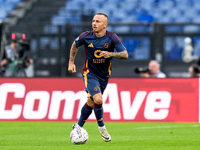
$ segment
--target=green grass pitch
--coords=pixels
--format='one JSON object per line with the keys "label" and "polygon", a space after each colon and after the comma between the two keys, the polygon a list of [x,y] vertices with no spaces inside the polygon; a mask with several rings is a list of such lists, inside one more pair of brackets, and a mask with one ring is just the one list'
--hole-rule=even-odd
{"label": "green grass pitch", "polygon": [[70,133],[73,122],[0,122],[0,150],[83,150],[148,150],[200,150],[200,123],[136,123],[132,122],[132,123],[107,122],[105,123],[108,130],[112,137],[112,142],[104,142],[100,136],[97,126],[96,122],[86,122],[84,128],[88,131],[89,139],[86,144],[82,145],[73,145],[69,138]]}

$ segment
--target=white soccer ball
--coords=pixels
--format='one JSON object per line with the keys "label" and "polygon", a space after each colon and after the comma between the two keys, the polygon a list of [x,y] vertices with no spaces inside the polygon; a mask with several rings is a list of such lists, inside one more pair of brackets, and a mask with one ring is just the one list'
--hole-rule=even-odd
{"label": "white soccer ball", "polygon": [[87,132],[84,128],[75,128],[71,131],[70,135],[70,139],[72,143],[77,145],[84,144],[86,143],[89,137],[88,133]]}

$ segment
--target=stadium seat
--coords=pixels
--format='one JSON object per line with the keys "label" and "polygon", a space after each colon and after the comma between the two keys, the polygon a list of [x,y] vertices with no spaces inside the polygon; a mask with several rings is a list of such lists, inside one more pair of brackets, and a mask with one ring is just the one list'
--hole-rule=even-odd
{"label": "stadium seat", "polygon": [[196,36],[198,37],[194,37],[192,40],[194,45],[196,45],[198,41],[199,42],[200,41],[200,37]]}
{"label": "stadium seat", "polygon": [[6,10],[5,10],[1,8],[0,11],[0,20],[4,20],[5,19],[7,15]]}
{"label": "stadium seat", "polygon": [[183,27],[182,26],[174,25],[169,25],[171,26],[166,26],[166,31],[169,32],[182,32],[183,31]]}
{"label": "stadium seat", "polygon": [[[200,2],[197,0],[191,0],[193,1],[187,0],[147,0],[149,1],[143,0],[116,0],[118,1],[110,0],[87,0],[89,1],[83,0],[67,0],[65,7],[68,11],[68,13],[65,13],[65,10],[61,9],[60,10],[58,15],[65,16],[65,15],[69,17],[68,21],[71,23],[77,23],[81,21],[80,16],[73,13],[76,12],[82,13],[80,10],[88,10],[88,15],[93,15],[99,12],[106,13],[109,17],[111,23],[122,22],[152,22],[156,21],[162,23],[171,23],[175,22],[180,23],[185,23],[189,22],[200,23],[198,12],[200,11]],[[6,0],[9,1],[21,1],[19,0]],[[75,16],[75,20],[70,19]],[[86,4],[89,2],[89,5]],[[190,7],[190,9],[187,8]]]}
{"label": "stadium seat", "polygon": [[134,52],[134,51],[138,44],[138,39],[134,38],[126,38],[122,40],[122,41],[124,45],[127,49],[128,52]]}
{"label": "stadium seat", "polygon": [[182,59],[182,55],[183,47],[173,47],[167,56],[166,59],[171,60],[178,60]]}
{"label": "stadium seat", "polygon": [[154,17],[151,15],[145,14],[141,14],[138,19],[140,23],[141,22],[149,22],[150,23],[154,21]]}
{"label": "stadium seat", "polygon": [[54,25],[66,25],[66,21],[67,21],[65,17],[56,15],[52,17],[51,24]]}
{"label": "stadium seat", "polygon": [[150,51],[148,48],[144,47],[137,47],[134,52],[133,59],[136,60],[140,60],[149,59],[149,55]]}
{"label": "stadium seat", "polygon": [[9,2],[15,4],[16,4],[22,1],[20,0],[6,0],[4,1]]}
{"label": "stadium seat", "polygon": [[0,20],[5,20],[7,18],[8,14],[14,10],[14,6],[17,4],[21,2],[21,0],[0,0]]}
{"label": "stadium seat", "polygon": [[148,32],[150,31],[150,27],[148,26],[132,26],[131,28],[131,32],[137,32],[141,33]]}
{"label": "stadium seat", "polygon": [[173,22],[173,18],[168,16],[164,16],[161,18],[159,18],[158,22],[163,23],[169,23]]}
{"label": "stadium seat", "polygon": [[178,17],[174,18],[174,22],[177,23],[188,23],[192,20],[184,16],[182,17]]}
{"label": "stadium seat", "polygon": [[6,13],[8,13],[12,11],[13,9],[14,11],[14,8],[15,4],[10,2],[6,2],[2,3],[3,9],[5,9]]}
{"label": "stadium seat", "polygon": [[50,44],[49,42],[50,45],[50,49],[57,50],[59,48],[58,39],[59,38],[55,37],[50,39]]}
{"label": "stadium seat", "polygon": [[76,23],[80,23],[81,21],[81,17],[79,16],[75,16],[71,17],[68,23],[72,23],[70,24]]}
{"label": "stadium seat", "polygon": [[196,56],[200,57],[200,37],[195,37],[193,41],[194,41],[194,46],[193,55]]}
{"label": "stadium seat", "polygon": [[81,3],[80,3],[76,1],[73,1],[70,0],[66,1],[66,3],[65,8],[69,9],[73,8],[74,10],[78,10],[82,9],[81,5],[82,7]]}
{"label": "stadium seat", "polygon": [[166,40],[165,41],[164,44],[165,42],[164,49],[165,53],[168,54],[171,50],[175,44],[175,42],[173,38],[168,37],[164,39]]}
{"label": "stadium seat", "polygon": [[58,26],[49,25],[45,25],[44,28],[44,33],[48,33],[46,34],[50,33],[57,34],[59,32],[58,29],[59,31]]}
{"label": "stadium seat", "polygon": [[200,28],[198,25],[187,25],[183,27],[183,31],[186,32],[199,32]]}
{"label": "stadium seat", "polygon": [[179,36],[175,38],[175,40],[177,47],[184,47],[184,41],[185,37]]}
{"label": "stadium seat", "polygon": [[117,33],[128,33],[130,30],[129,26],[117,26],[115,27],[114,28],[114,32]]}

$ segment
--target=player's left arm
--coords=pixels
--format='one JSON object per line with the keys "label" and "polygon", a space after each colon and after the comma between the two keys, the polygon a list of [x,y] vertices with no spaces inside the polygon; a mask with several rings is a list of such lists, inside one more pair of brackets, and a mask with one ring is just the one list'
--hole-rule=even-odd
{"label": "player's left arm", "polygon": [[111,37],[115,48],[116,50],[116,52],[102,51],[101,50],[100,56],[103,56],[105,58],[109,58],[113,57],[111,58],[122,59],[128,59],[128,53],[126,49],[120,39],[116,34],[113,34]]}
{"label": "player's left arm", "polygon": [[128,59],[128,54],[127,50],[126,50],[119,52],[115,52],[101,51],[100,56],[105,57],[103,58],[108,58],[112,57],[118,59]]}

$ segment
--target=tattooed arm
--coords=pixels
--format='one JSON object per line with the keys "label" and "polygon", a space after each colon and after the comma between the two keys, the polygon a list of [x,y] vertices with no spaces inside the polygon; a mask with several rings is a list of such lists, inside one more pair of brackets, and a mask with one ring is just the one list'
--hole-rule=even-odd
{"label": "tattooed arm", "polygon": [[108,58],[112,57],[118,59],[127,59],[128,58],[128,54],[127,50],[125,50],[121,52],[113,52],[101,51],[100,56],[103,56],[104,58]]}
{"label": "tattooed arm", "polygon": [[71,73],[75,73],[76,71],[76,67],[74,63],[75,57],[78,51],[78,47],[77,47],[75,42],[74,41],[71,47],[69,61],[68,67],[68,71]]}

